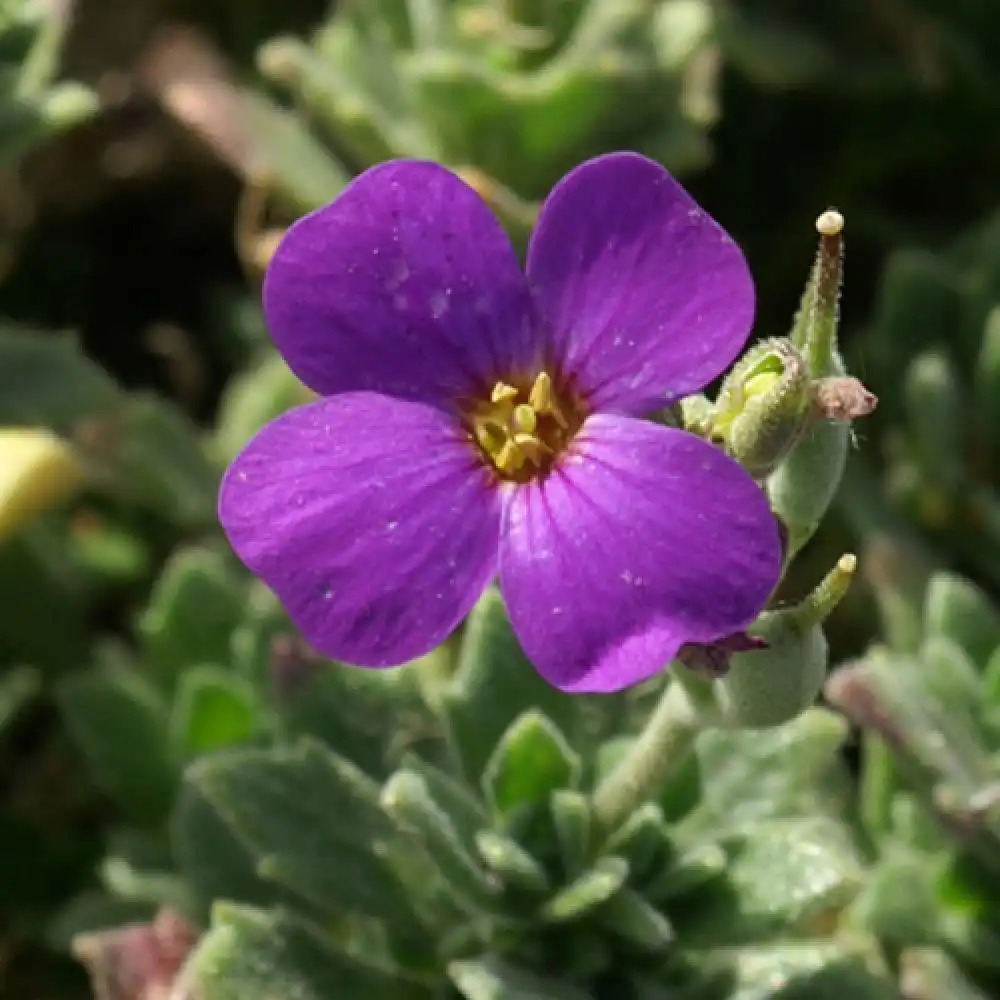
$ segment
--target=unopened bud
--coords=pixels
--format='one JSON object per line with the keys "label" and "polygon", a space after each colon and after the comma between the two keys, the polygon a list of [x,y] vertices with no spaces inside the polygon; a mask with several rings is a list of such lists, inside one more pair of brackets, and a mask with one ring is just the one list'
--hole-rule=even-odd
{"label": "unopened bud", "polygon": [[0,538],[11,535],[32,518],[61,503],[73,495],[82,483],[83,473],[80,463],[71,448],[50,432],[39,428],[0,428]]}
{"label": "unopened bud", "polygon": [[681,426],[692,433],[704,438],[710,437],[714,415],[714,407],[710,400],[703,394],[695,394],[681,400],[679,404],[679,413]]}
{"label": "unopened bud", "polygon": [[756,478],[763,478],[773,471],[796,443],[812,420],[812,401],[810,379],[802,358],[790,341],[777,339],[763,342],[750,350],[734,367],[723,383],[715,408],[711,428],[711,436],[724,444],[727,452]]}
{"label": "unopened bud", "polygon": [[815,223],[820,238],[815,259],[790,336],[793,343],[800,350],[813,377],[844,374],[843,365],[838,352],[836,338],[839,319],[839,302],[843,278],[844,245],[843,240],[844,217],[833,208],[821,213]]}
{"label": "unopened bud", "polygon": [[743,728],[769,728],[790,721],[813,704],[823,685],[828,665],[828,646],[821,624],[843,597],[856,569],[856,557],[846,554],[814,591],[795,608],[764,612],[751,629],[752,634],[766,641],[767,649],[736,653],[730,659],[728,672],[713,685],[721,717],[728,725]]}
{"label": "unopened bud", "polygon": [[[801,437],[781,464],[768,478],[766,487],[773,511],[787,529],[789,542],[785,560],[790,560],[813,535],[832,501],[843,475],[850,439],[850,426],[844,419],[816,420]],[[811,378],[816,381],[846,377],[846,371],[837,347],[839,300],[843,276],[843,215],[830,208],[815,221],[820,243],[790,336],[791,341],[800,352]]]}

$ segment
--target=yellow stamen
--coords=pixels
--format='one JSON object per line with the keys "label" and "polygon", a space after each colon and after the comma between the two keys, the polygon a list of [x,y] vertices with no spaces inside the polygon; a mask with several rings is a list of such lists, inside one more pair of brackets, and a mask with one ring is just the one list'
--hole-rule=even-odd
{"label": "yellow stamen", "polygon": [[512,439],[508,439],[494,457],[495,464],[499,470],[508,473],[515,473],[523,466],[526,457],[521,447]]}
{"label": "yellow stamen", "polygon": [[536,412],[530,404],[518,404],[514,409],[512,422],[516,431],[529,435],[535,431],[537,426],[537,419]]}
{"label": "yellow stamen", "polygon": [[475,424],[475,432],[478,443],[489,455],[495,455],[502,447],[506,439],[506,432],[502,425],[490,420],[483,420]]}
{"label": "yellow stamen", "polygon": [[523,479],[545,468],[565,445],[569,423],[563,413],[550,376],[544,372],[536,377],[529,392],[499,380],[491,389],[489,399],[474,403],[469,414],[470,428],[477,443],[496,470],[505,478]]}
{"label": "yellow stamen", "polygon": [[510,385],[500,381],[493,388],[491,394],[491,401],[494,403],[508,402],[514,400],[518,394],[518,390]]}
{"label": "yellow stamen", "polygon": [[568,423],[565,417],[560,410],[556,401],[551,377],[545,372],[540,372],[536,378],[529,395],[529,404],[536,413],[551,416],[563,429],[567,429]]}
{"label": "yellow stamen", "polygon": [[543,442],[532,435],[519,433],[514,435],[513,441],[515,445],[526,458],[537,465],[543,460],[546,455],[551,454],[551,449]]}

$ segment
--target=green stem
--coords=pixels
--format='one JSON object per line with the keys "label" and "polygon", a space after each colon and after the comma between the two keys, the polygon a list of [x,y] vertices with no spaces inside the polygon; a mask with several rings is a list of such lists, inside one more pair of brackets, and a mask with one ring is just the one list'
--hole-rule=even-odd
{"label": "green stem", "polygon": [[592,815],[600,836],[612,832],[640,806],[650,799],[664,784],[669,774],[689,750],[700,727],[701,716],[683,685],[674,679],[669,684],[644,729],[623,760],[598,786],[592,800]]}

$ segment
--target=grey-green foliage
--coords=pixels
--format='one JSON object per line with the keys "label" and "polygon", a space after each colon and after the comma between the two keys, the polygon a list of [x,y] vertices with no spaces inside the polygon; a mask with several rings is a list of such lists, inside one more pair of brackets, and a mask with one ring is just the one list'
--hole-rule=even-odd
{"label": "grey-green foliage", "polygon": [[[851,922],[880,936],[890,949],[918,948],[941,943],[988,983],[1000,981],[1000,610],[973,584],[948,572],[933,574],[916,609],[922,627],[916,644],[876,645],[865,656],[834,675],[828,686],[829,697],[863,728],[860,819],[876,858],[867,885],[855,902]],[[928,970],[944,975],[932,962]]]}
{"label": "grey-green foliage", "polygon": [[41,666],[78,667],[92,639],[87,617],[96,603],[148,574],[155,537],[214,528],[218,469],[194,425],[173,404],[152,395],[125,392],[110,376],[83,355],[75,341],[66,335],[0,325],[0,425],[50,427],[73,444],[86,467],[93,501],[86,519],[78,522],[59,517],[48,518],[0,545],[0,583],[7,603],[0,627],[0,654]]}
{"label": "grey-green foliage", "polygon": [[[619,0],[526,0],[505,4],[464,0],[349,0],[339,4],[311,39],[276,38],[261,49],[259,63],[263,76],[291,95],[330,144],[331,153],[352,172],[393,157],[430,158],[461,169],[517,232],[530,224],[532,200],[541,197],[566,169],[599,152],[622,147],[645,151],[675,169],[691,168],[707,158],[706,130],[716,117],[712,5],[702,0]],[[279,169],[272,183],[301,204],[302,184]]]}
{"label": "grey-green foliage", "polygon": [[4,0],[0,5],[0,164],[6,165],[18,159],[55,134],[85,119],[96,111],[97,103],[93,94],[83,86],[69,82],[57,82],[60,48],[68,14],[67,5],[38,3],[31,0]]}
{"label": "grey-green foliage", "polygon": [[[295,643],[284,616],[221,557],[199,549],[177,555],[139,622],[138,660],[127,675],[105,666],[65,682],[61,707],[98,777],[130,818],[156,840],[168,807],[170,843],[151,853],[135,835],[118,838],[101,870],[103,911],[92,893],[76,902],[56,924],[61,936],[102,925],[123,901],[178,905],[209,927],[186,972],[198,998],[324,997],[336,983],[338,998],[413,997],[692,998],[826,996],[824,990],[889,1000],[896,989],[871,936],[840,933],[837,922],[865,885],[865,861],[848,820],[849,783],[840,755],[847,727],[820,709],[765,734],[706,730],[663,791],[603,838],[591,822],[588,793],[619,758],[652,692],[601,698],[568,698],[549,689],[534,673],[513,639],[499,595],[488,591],[453,647],[399,671],[364,672],[324,662]],[[129,704],[135,723],[109,725],[106,711]],[[132,726],[143,728],[141,754],[121,738]]]}
{"label": "grey-green foliage", "polygon": [[[945,252],[935,253],[922,249],[901,249],[891,256],[883,277],[874,322],[856,341],[857,362],[880,398],[879,412],[872,425],[873,441],[884,463],[887,492],[896,510],[917,525],[931,542],[958,556],[977,577],[992,584],[1000,583],[1000,491],[996,488],[1000,459],[1000,214],[977,226]],[[846,510],[855,521],[864,521],[864,498],[856,495]]]}

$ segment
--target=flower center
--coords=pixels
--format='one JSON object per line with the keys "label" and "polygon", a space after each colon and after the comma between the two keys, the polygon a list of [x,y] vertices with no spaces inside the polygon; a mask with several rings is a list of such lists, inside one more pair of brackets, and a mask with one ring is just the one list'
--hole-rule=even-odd
{"label": "flower center", "polygon": [[483,454],[503,478],[523,482],[548,471],[581,425],[583,414],[578,402],[567,393],[557,393],[551,375],[544,371],[538,374],[529,388],[520,388],[499,380],[492,388],[489,400],[474,405],[468,417],[472,433]]}

